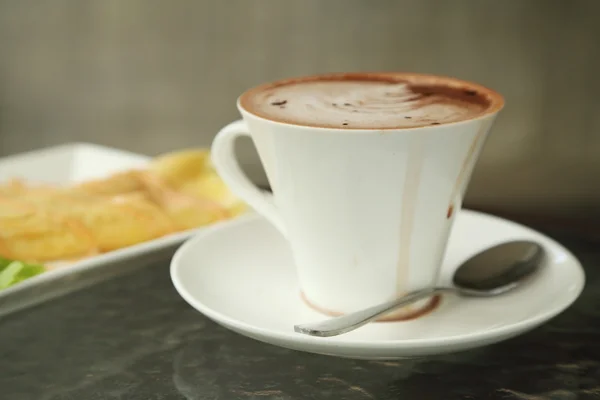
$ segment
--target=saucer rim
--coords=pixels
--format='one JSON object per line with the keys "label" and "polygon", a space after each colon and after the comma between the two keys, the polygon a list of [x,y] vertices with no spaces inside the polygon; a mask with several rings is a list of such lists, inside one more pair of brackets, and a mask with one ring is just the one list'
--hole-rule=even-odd
{"label": "saucer rim", "polygon": [[398,349],[416,350],[434,347],[464,347],[470,343],[477,342],[495,342],[497,338],[509,338],[534,328],[555,317],[570,307],[581,294],[585,286],[585,273],[580,261],[572,252],[550,237],[534,229],[510,220],[482,212],[462,209],[460,213],[511,225],[516,228],[523,229],[541,237],[551,246],[568,256],[573,264],[573,282],[569,283],[576,286],[570,291],[570,296],[561,303],[545,311],[520,321],[473,333],[420,339],[367,340],[363,339],[347,339],[341,336],[323,338],[305,335],[295,332],[291,326],[289,334],[250,324],[228,316],[210,307],[195,299],[193,295],[187,291],[177,276],[177,272],[182,264],[181,260],[189,250],[205,237],[221,230],[234,229],[239,225],[248,224],[261,220],[269,224],[260,214],[253,213],[239,218],[214,225],[197,233],[177,249],[171,261],[170,268],[170,275],[172,283],[179,294],[189,305],[218,324],[228,327],[239,333],[244,332],[258,340],[267,341],[259,338],[269,338],[273,341],[286,342],[300,342],[318,347],[335,345],[336,347],[349,349],[358,347],[381,351],[393,346]]}

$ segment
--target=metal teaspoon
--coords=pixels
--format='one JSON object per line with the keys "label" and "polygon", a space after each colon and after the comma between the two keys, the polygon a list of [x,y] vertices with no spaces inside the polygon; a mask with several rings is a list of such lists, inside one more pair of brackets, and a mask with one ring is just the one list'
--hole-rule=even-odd
{"label": "metal teaspoon", "polygon": [[461,296],[470,297],[489,297],[503,294],[517,287],[527,278],[537,271],[541,265],[544,255],[544,250],[542,246],[532,241],[518,240],[499,244],[482,251],[465,261],[456,271],[453,277],[453,286],[427,288],[411,292],[397,299],[361,310],[319,322],[295,325],[294,330],[299,333],[313,336],[326,337],[335,336],[352,331],[398,308],[403,307],[420,300],[442,292],[453,292]]}

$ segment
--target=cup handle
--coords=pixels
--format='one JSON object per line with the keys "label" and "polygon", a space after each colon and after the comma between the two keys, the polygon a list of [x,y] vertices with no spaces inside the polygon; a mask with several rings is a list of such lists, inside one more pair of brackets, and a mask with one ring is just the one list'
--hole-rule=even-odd
{"label": "cup handle", "polygon": [[252,183],[241,169],[237,160],[234,147],[235,141],[239,136],[251,136],[248,128],[246,124],[243,120],[238,120],[222,128],[213,141],[211,149],[211,155],[212,161],[219,175],[232,192],[245,201],[259,213],[272,223],[285,237],[286,235],[286,230],[279,212],[274,203],[273,196],[269,193],[260,189]]}

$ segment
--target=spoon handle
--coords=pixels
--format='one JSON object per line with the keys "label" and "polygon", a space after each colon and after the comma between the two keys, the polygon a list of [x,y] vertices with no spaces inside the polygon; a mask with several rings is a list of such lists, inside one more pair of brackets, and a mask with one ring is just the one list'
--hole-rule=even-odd
{"label": "spoon handle", "polygon": [[296,332],[312,336],[327,337],[338,335],[352,331],[385,314],[393,310],[433,295],[446,289],[444,288],[429,288],[411,292],[397,299],[358,311],[343,315],[319,322],[297,325],[293,326]]}

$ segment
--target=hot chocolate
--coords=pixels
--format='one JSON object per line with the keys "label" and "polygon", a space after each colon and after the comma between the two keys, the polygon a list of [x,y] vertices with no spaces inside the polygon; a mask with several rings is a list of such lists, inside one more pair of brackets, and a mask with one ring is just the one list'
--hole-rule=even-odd
{"label": "hot chocolate", "polygon": [[498,110],[502,105],[503,101],[500,95],[482,86],[452,78],[428,75],[401,73],[354,73],[352,74],[341,74],[319,75],[276,82],[256,87],[243,94],[240,99],[240,104],[243,109],[262,118],[285,123],[315,127],[350,129],[392,129],[413,128],[452,123],[474,119]]}

